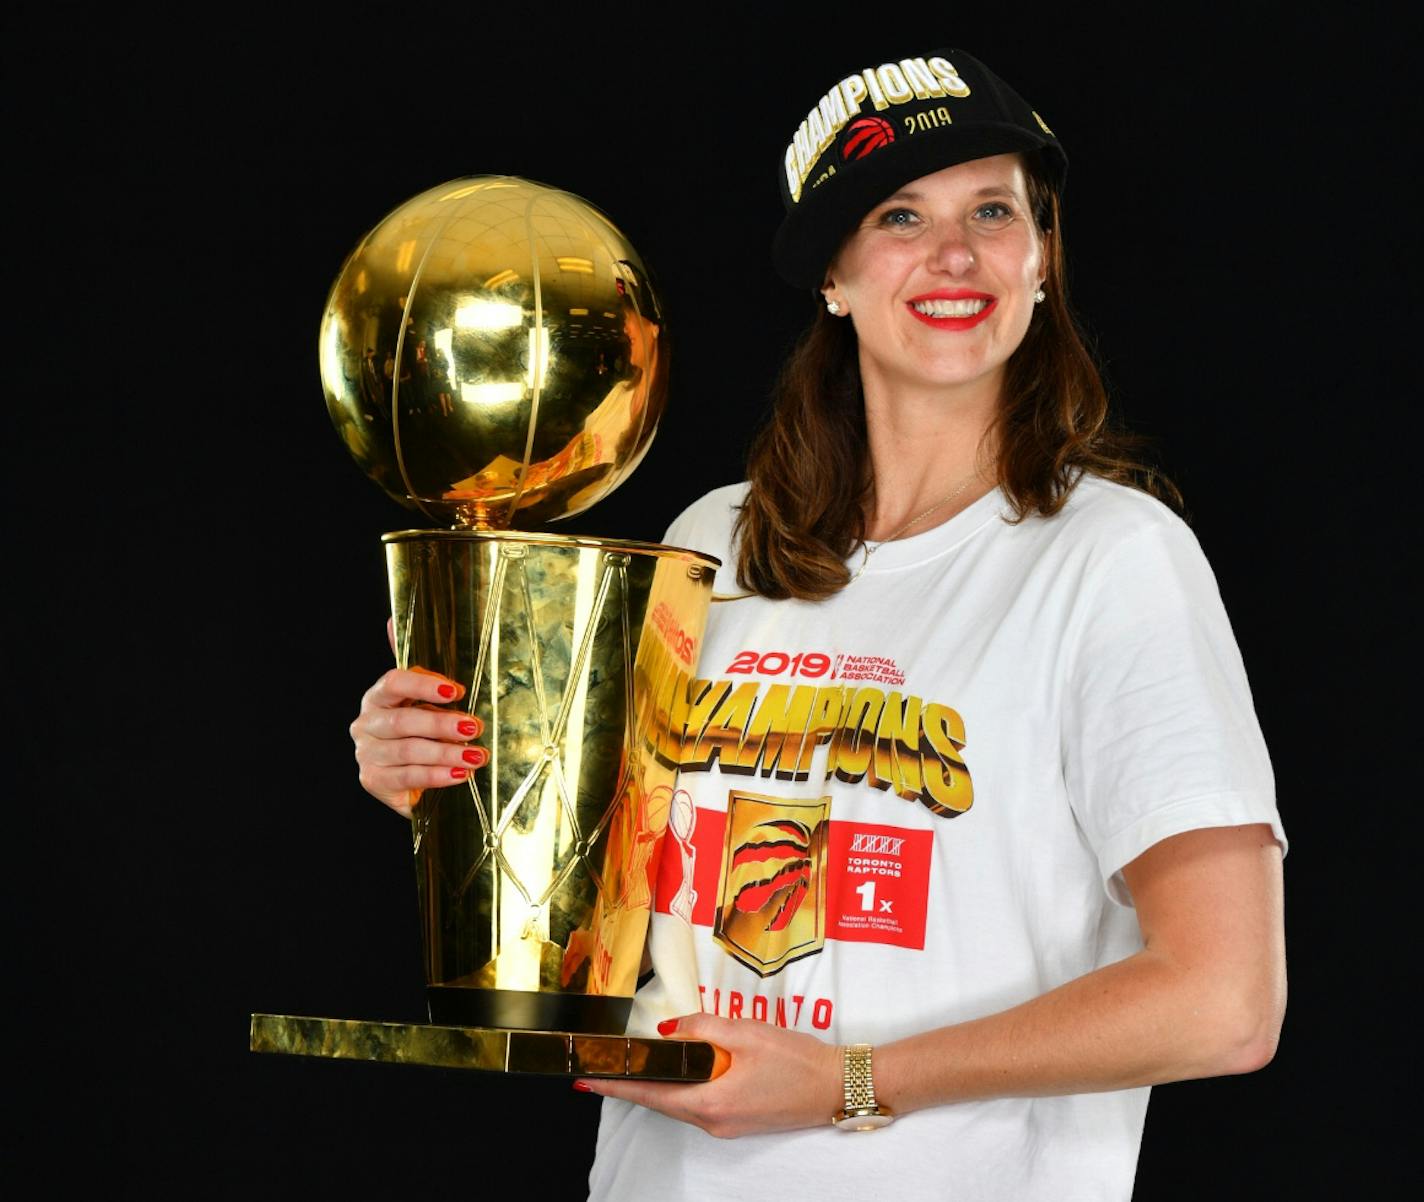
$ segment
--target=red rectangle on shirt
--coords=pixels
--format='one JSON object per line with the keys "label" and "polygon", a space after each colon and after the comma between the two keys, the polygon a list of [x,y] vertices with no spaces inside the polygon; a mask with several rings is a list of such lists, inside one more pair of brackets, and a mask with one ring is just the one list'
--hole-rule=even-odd
{"label": "red rectangle on shirt", "polygon": [[685,876],[691,868],[693,899],[691,922],[698,926],[712,926],[715,914],[726,823],[726,812],[698,807],[694,812],[690,840],[680,840],[670,825],[660,847],[655,904],[657,912],[670,914],[673,901],[683,890]]}
{"label": "red rectangle on shirt", "polygon": [[832,821],[827,848],[826,937],[847,941],[866,941],[923,950],[933,835],[930,830],[911,830],[889,826]]}

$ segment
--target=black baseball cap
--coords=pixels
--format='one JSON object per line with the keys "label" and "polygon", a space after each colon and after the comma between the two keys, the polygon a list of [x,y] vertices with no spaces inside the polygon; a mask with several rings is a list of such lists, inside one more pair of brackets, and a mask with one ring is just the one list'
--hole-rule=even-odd
{"label": "black baseball cap", "polygon": [[1062,190],[1068,158],[1050,128],[1025,100],[974,57],[958,49],[939,49],[922,55],[865,67],[847,74],[816,100],[783,152],[780,188],[786,215],[773,241],[773,264],[780,275],[795,287],[821,288],[828,265],[846,234],[870,209],[906,183],[949,166],[1002,153],[1036,152],[1053,188]]}

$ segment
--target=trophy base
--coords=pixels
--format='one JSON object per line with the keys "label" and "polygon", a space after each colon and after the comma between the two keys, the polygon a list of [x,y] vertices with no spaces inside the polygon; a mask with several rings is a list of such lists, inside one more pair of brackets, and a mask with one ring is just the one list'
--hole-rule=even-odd
{"label": "trophy base", "polygon": [[676,1082],[701,1082],[719,1076],[731,1062],[725,1051],[706,1041],[644,1038],[619,1035],[393,1023],[255,1013],[251,1017],[250,1050],[258,1052],[472,1070],[565,1077],[628,1078]]}
{"label": "trophy base", "polygon": [[632,1006],[632,998],[451,986],[427,986],[427,996],[431,1022],[439,1026],[517,1029],[539,1031],[576,1031],[591,1034],[623,1035]]}

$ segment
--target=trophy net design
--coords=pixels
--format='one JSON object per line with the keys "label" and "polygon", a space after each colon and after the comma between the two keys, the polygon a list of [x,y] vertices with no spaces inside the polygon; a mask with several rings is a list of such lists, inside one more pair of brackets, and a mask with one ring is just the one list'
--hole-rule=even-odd
{"label": "trophy net design", "polygon": [[[491,1031],[463,1031],[476,1066],[706,1078],[711,1061],[677,1060],[622,1035],[639,973],[676,769],[656,755],[656,725],[672,688],[686,687],[696,666],[717,560],[688,549],[518,530],[583,511],[625,480],[645,454],[665,405],[668,344],[656,294],[636,250],[600,211],[571,194],[510,176],[464,179],[421,193],[378,224],[350,254],[331,291],[319,335],[328,410],[352,457],[389,495],[446,527],[384,535],[399,666],[436,671],[464,685],[453,704],[481,719],[490,762],[413,805],[412,833],[432,1023]],[[457,1063],[448,1041],[429,1050],[432,1028],[254,1016],[253,1047],[426,1063]],[[564,1039],[564,1060],[537,1036]]]}
{"label": "trophy net design", "polygon": [[412,812],[432,1020],[447,1023],[622,1032],[636,982],[651,907],[656,858],[667,823],[673,771],[650,753],[657,686],[669,656],[662,631],[704,608],[711,572],[666,553],[603,541],[449,537],[434,534],[386,536],[400,663],[432,665],[468,686],[464,706],[485,721],[492,761],[462,783],[426,794]]}

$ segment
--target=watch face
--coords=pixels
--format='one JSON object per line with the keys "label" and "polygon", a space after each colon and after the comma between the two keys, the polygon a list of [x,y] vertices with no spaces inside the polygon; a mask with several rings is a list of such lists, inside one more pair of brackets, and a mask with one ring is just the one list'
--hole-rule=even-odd
{"label": "watch face", "polygon": [[855,1113],[838,1116],[833,1121],[837,1129],[845,1131],[871,1131],[887,1126],[894,1121],[894,1116],[887,1112],[873,1112]]}

